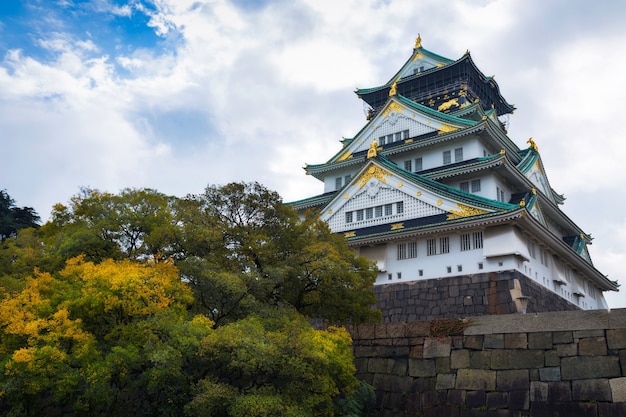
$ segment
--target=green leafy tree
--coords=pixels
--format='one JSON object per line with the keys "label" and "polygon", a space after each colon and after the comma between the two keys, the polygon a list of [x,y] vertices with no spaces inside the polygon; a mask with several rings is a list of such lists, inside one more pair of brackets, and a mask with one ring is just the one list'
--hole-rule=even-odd
{"label": "green leafy tree", "polygon": [[184,223],[194,225],[192,233],[186,233],[183,245],[187,256],[177,264],[192,285],[198,309],[210,315],[218,325],[228,321],[244,317],[260,305],[289,305],[308,317],[319,318],[331,323],[357,323],[378,320],[380,314],[371,308],[375,301],[371,288],[376,277],[373,265],[364,258],[355,256],[341,237],[331,232],[326,224],[313,215],[302,218],[291,208],[285,205],[278,194],[256,183],[233,183],[223,186],[209,186],[203,195],[188,197],[190,202]]}
{"label": "green leafy tree", "polygon": [[15,206],[15,201],[7,194],[6,190],[0,190],[0,242],[4,242],[7,238],[16,236],[19,230],[27,228],[35,228],[39,227],[40,217],[32,207],[19,207]]}

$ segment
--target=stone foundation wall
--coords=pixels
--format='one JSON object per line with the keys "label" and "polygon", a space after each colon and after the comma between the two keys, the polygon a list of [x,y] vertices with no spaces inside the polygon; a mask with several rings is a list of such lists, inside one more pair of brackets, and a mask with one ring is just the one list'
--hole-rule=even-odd
{"label": "stone foundation wall", "polygon": [[542,312],[580,310],[578,306],[558,296],[551,291],[518,272],[512,270],[495,273],[479,274],[374,286],[374,290],[377,301],[376,307],[382,311],[383,322],[408,322],[418,320],[429,320],[439,318],[456,318],[471,317],[492,314],[507,314],[519,312],[519,302],[516,304],[515,298],[520,295],[529,296],[527,312]]}
{"label": "stone foundation wall", "polygon": [[626,416],[626,309],[610,311],[571,311],[531,314],[492,315],[473,318],[463,322],[457,319],[364,325],[351,329],[357,371],[360,379],[374,386],[377,394],[377,407],[372,414],[383,417],[434,416],[467,417],[490,416],[507,417],[584,416],[593,417]]}

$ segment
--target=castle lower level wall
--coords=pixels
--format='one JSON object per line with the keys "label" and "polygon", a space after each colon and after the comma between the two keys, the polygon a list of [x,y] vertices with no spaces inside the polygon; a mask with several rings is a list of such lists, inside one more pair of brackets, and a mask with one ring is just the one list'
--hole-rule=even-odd
{"label": "castle lower level wall", "polygon": [[400,282],[374,286],[377,303],[376,307],[382,311],[383,322],[408,322],[418,320],[429,320],[439,318],[458,318],[497,314],[508,314],[520,312],[519,296],[528,297],[527,313],[580,310],[577,305],[563,298],[517,271],[512,270],[501,272],[469,275],[409,282]]}
{"label": "castle lower level wall", "polygon": [[531,314],[488,315],[464,320],[452,319],[362,325],[351,329],[357,372],[360,379],[374,386],[377,394],[377,405],[373,415],[384,417],[433,416],[481,417],[486,416],[512,417],[579,416],[597,417],[626,416],[626,309],[609,311],[568,311]]}

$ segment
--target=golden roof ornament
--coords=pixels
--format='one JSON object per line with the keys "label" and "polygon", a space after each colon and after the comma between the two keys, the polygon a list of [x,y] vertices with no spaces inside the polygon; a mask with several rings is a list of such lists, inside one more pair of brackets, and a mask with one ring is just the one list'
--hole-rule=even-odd
{"label": "golden roof ornament", "polygon": [[538,152],[538,148],[536,144],[532,138],[532,137],[528,139],[527,142],[529,144],[529,148],[531,148],[536,152]]}
{"label": "golden roof ornament", "polygon": [[377,156],[377,147],[378,147],[376,139],[374,139],[370,145],[370,147],[367,154],[367,158],[369,159]]}
{"label": "golden roof ornament", "polygon": [[418,32],[418,37],[417,37],[415,42],[415,46],[414,48],[416,49],[421,48],[421,36]]}
{"label": "golden roof ornament", "polygon": [[389,92],[389,96],[395,96],[397,93],[397,81],[394,81]]}

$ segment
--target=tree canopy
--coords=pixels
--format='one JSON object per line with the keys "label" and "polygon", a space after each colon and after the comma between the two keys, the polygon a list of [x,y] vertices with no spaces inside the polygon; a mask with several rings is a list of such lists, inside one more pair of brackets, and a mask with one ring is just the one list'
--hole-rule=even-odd
{"label": "tree canopy", "polygon": [[314,215],[301,216],[283,203],[278,194],[256,183],[235,183],[222,186],[210,186],[201,194],[177,198],[149,189],[126,189],[115,195],[85,188],[66,205],[55,205],[50,221],[37,229],[27,228],[16,231],[0,245],[0,409],[0,414],[10,416],[62,415],[177,416],[360,416],[373,392],[355,378],[349,336],[342,324],[379,320],[379,312],[372,310],[374,270],[370,262],[353,254],[344,241]]}
{"label": "tree canopy", "polygon": [[30,207],[17,207],[14,200],[9,196],[6,190],[0,190],[0,241],[4,242],[7,238],[16,236],[19,230],[27,228],[35,228],[39,226],[40,218],[34,209]]}

